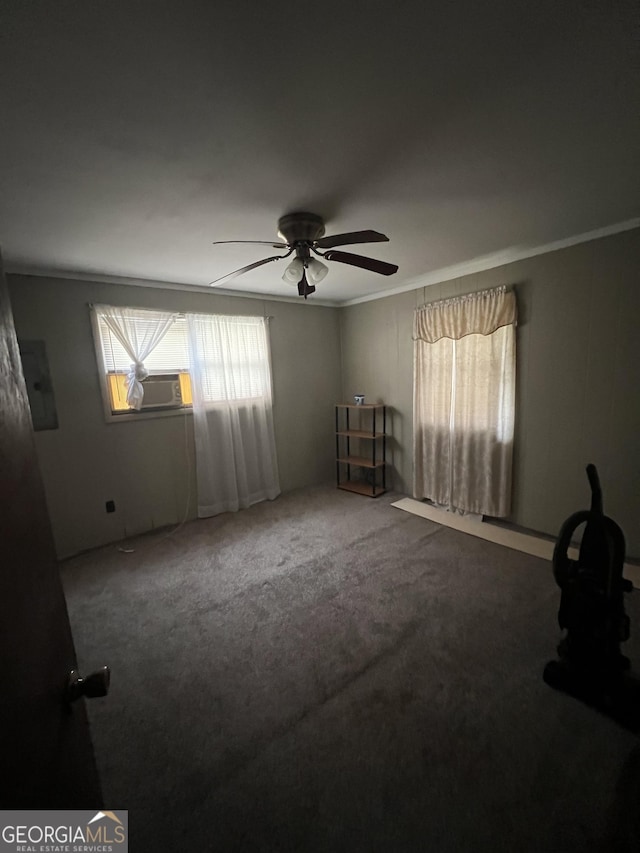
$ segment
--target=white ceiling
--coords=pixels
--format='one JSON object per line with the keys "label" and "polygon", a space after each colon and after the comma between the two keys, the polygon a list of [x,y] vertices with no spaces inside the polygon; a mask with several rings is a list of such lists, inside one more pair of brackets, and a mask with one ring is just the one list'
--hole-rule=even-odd
{"label": "white ceiling", "polygon": [[[5,6],[0,18],[0,239],[7,269],[121,276],[200,285],[275,252],[260,246],[212,246],[212,240],[275,239],[278,216],[298,209],[324,216],[327,234],[370,228],[386,233],[391,241],[352,250],[399,264],[399,273],[389,278],[334,263],[316,296],[339,302],[406,286],[428,273],[498,252],[504,256],[640,216],[640,69],[637,0],[452,0],[448,2],[329,0],[323,3],[243,0],[131,2],[127,0],[30,0]],[[295,291],[281,281],[284,264],[269,264],[225,285],[225,289],[294,296]]]}

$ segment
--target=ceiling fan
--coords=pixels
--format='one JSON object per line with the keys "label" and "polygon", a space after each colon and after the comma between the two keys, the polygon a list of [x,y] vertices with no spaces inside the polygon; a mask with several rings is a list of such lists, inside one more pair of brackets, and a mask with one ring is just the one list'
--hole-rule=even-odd
{"label": "ceiling fan", "polygon": [[270,262],[286,258],[295,253],[295,257],[288,265],[283,276],[285,282],[297,285],[299,294],[305,298],[316,290],[315,285],[322,281],[328,272],[328,268],[314,257],[312,253],[327,260],[346,264],[384,275],[393,275],[398,269],[397,265],[352,253],[334,250],[336,246],[376,242],[388,242],[388,236],[372,230],[366,230],[346,233],[325,237],[324,221],[320,216],[310,213],[290,213],[278,219],[278,232],[281,242],[241,240],[237,241],[214,241],[214,245],[226,243],[245,243],[271,246],[278,249],[288,249],[285,254],[268,257],[243,267],[211,282],[209,286],[216,286]]}

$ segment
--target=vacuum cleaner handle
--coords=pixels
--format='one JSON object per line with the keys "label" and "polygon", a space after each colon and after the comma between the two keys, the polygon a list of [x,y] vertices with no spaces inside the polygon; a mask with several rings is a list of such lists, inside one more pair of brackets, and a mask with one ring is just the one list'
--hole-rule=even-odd
{"label": "vacuum cleaner handle", "polygon": [[553,552],[552,563],[553,574],[557,584],[562,589],[571,578],[572,572],[577,563],[569,558],[568,552],[574,532],[581,524],[586,523],[593,518],[591,511],[583,510],[573,514],[563,523]]}
{"label": "vacuum cleaner handle", "polygon": [[593,464],[588,464],[586,468],[587,475],[591,489],[592,494],[591,507],[591,512],[597,513],[601,515],[603,514],[603,507],[602,492],[596,466]]}

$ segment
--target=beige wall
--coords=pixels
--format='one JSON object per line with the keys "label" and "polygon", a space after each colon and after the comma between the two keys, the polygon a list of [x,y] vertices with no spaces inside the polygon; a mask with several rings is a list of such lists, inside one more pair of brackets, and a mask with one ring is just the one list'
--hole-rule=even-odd
{"label": "beige wall", "polygon": [[[195,480],[193,434],[190,414],[116,423],[105,422],[88,307],[91,302],[175,310],[269,315],[274,387],[274,414],[281,487],[284,491],[332,479],[334,471],[333,406],[341,393],[338,309],[298,304],[165,289],[13,275],[8,277],[18,338],[45,340],[57,406],[59,429],[35,433],[38,453],[59,557],[141,532],[195,517]],[[107,515],[104,502],[114,499],[117,512]]]}
{"label": "beige wall", "polygon": [[343,397],[364,392],[368,401],[383,400],[392,408],[393,439],[390,445],[394,485],[399,491],[412,494],[412,316],[415,306],[443,298],[504,284],[515,286],[519,310],[517,337],[518,384],[516,422],[513,523],[556,536],[562,521],[570,514],[589,505],[589,490],[584,469],[588,462],[597,464],[603,488],[605,511],[624,528],[629,554],[640,558],[640,362],[638,326],[640,322],[640,230],[636,229],[426,288],[346,308],[340,312],[343,359]]}
{"label": "beige wall", "polygon": [[[329,480],[334,476],[333,404],[362,392],[370,403],[379,399],[389,404],[391,483],[400,492],[412,494],[412,324],[414,307],[429,301],[503,284],[515,285],[519,309],[517,337],[518,378],[513,523],[555,536],[563,519],[588,504],[589,495],[584,468],[589,461],[597,464],[604,489],[605,509],[625,530],[629,554],[640,557],[640,366],[636,329],[640,315],[640,230],[634,230],[422,289],[342,309],[154,288],[18,276],[8,276],[18,337],[46,341],[58,411],[59,429],[35,434],[59,556],[63,556],[132,534],[195,517],[195,477],[191,423],[189,415],[113,424],[105,423],[88,311],[89,302],[201,311],[270,315],[275,397],[275,422],[281,484],[283,491]],[[117,513],[105,513],[105,500],[115,500]]]}

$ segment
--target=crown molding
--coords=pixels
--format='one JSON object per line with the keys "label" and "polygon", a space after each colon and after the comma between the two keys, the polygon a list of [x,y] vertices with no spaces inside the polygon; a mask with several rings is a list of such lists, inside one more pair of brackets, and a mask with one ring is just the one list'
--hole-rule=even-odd
{"label": "crown molding", "polygon": [[340,302],[340,307],[346,307],[385,298],[473,274],[500,267],[514,262],[559,250],[640,227],[640,217],[628,220],[535,247],[514,247],[439,269],[420,276],[397,288]]}
{"label": "crown molding", "polygon": [[[516,246],[426,273],[399,287],[345,300],[314,299],[307,303],[309,307],[347,307],[371,301],[375,301],[506,265],[515,262],[634,229],[640,228],[640,216],[628,220],[534,247]],[[155,280],[78,271],[35,267],[5,262],[5,273],[9,274],[134,286],[213,294],[266,301],[300,304],[300,296],[284,296],[262,293],[227,289],[169,281]]]}
{"label": "crown molding", "polygon": [[[106,284],[134,286],[177,291],[183,291],[220,296],[244,298],[272,302],[285,302],[295,304],[300,304],[301,296],[283,296],[264,293],[230,290],[222,288],[213,288],[207,285],[197,285],[171,281],[155,280],[78,271],[74,270],[49,269],[41,267],[30,267],[26,265],[5,263],[5,274],[62,280],[82,281]],[[310,307],[339,307],[340,303],[331,300],[319,299],[314,298],[306,303]]]}

